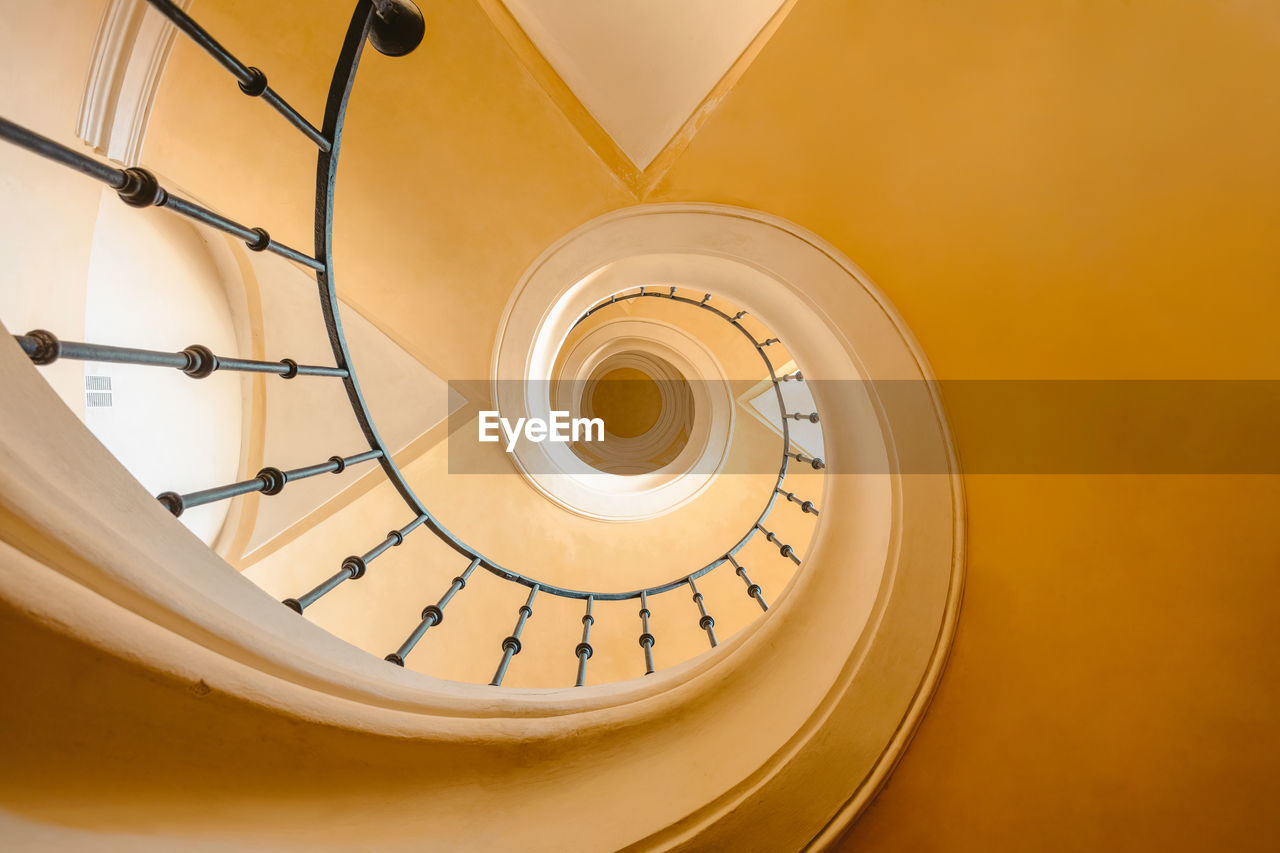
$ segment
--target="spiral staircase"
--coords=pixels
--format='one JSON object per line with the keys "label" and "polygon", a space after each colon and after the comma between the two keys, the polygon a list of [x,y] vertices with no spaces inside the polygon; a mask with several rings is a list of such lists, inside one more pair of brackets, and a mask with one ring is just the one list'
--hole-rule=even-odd
{"label": "spiral staircase", "polygon": [[[227,237],[240,266],[271,256],[314,277],[327,356],[71,340],[57,329],[8,330],[0,363],[10,404],[1,415],[4,599],[14,618],[9,638],[29,667],[77,673],[78,690],[109,694],[92,729],[155,734],[121,769],[119,745],[100,735],[73,760],[37,744],[23,761],[45,761],[43,789],[63,805],[10,804],[25,838],[83,846],[398,847],[417,849],[798,849],[828,845],[870,801],[907,745],[943,667],[958,608],[963,562],[963,502],[954,455],[928,365],[901,319],[864,273],[821,237],[770,213],[700,202],[630,205],[592,218],[555,240],[513,281],[492,342],[489,375],[450,382],[459,401],[429,454],[413,454],[384,438],[363,362],[345,333],[341,277],[379,275],[368,254],[343,262],[343,151],[377,143],[346,128],[348,111],[362,99],[361,61],[393,80],[398,58],[435,47],[421,10],[406,0],[356,0],[346,33],[319,33],[339,48],[322,119],[314,124],[275,90],[268,72],[245,63],[176,2],[148,1],[249,96],[260,100],[315,150],[314,217],[314,247],[289,245],[140,165],[122,166],[0,117],[0,138],[31,155],[31,169],[63,168],[111,189],[127,207],[156,208]],[[191,382],[279,383],[273,401],[300,407],[322,382],[341,387],[343,404],[326,415],[361,437],[327,456],[241,459],[234,481],[150,493],[83,428],[38,372],[71,361],[180,372]],[[225,503],[227,527],[323,476],[360,484],[366,497],[314,523],[306,541],[241,572],[181,524],[193,509]],[[492,409],[511,419],[606,410],[610,395],[648,413],[630,434],[616,425],[601,445],[517,442],[511,451],[476,441],[477,412]],[[108,816],[89,807],[83,785],[114,778]],[[179,784],[184,762],[206,768]]]}

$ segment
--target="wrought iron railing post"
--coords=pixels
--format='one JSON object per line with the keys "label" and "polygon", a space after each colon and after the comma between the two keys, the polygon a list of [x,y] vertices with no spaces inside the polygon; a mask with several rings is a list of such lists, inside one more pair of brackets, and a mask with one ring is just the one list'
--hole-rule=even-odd
{"label": "wrought iron railing post", "polygon": [[819,512],[812,501],[800,499],[793,493],[779,488],[775,491],[787,498],[788,501],[798,504],[802,512],[818,516]]}
{"label": "wrought iron railing post", "polygon": [[766,540],[775,545],[778,546],[781,556],[790,559],[798,566],[801,562],[800,558],[795,553],[793,548],[789,545],[780,541],[774,533],[768,530],[758,523],[756,528],[761,532],[765,534]]}
{"label": "wrought iron railing post", "polygon": [[150,4],[163,14],[179,29],[235,77],[241,91],[252,97],[260,97],[322,150],[329,150],[329,141],[268,85],[266,76],[259,68],[247,66],[233,55],[171,0],[147,0]]}
{"label": "wrought iron railing post", "polygon": [[726,558],[730,564],[735,567],[735,573],[743,580],[747,587],[747,594],[757,602],[763,611],[767,611],[769,607],[764,598],[760,585],[752,581],[748,575],[746,569],[738,563],[732,555],[728,555]]}
{"label": "wrought iron railing post", "polygon": [[797,451],[788,451],[785,456],[796,460],[797,462],[810,464],[813,469],[818,470],[825,468],[825,462],[821,458],[811,457]]}
{"label": "wrought iron railing post", "polygon": [[481,561],[479,557],[475,557],[461,575],[453,579],[452,584],[436,604],[426,606],[422,611],[419,624],[395,652],[384,656],[386,660],[403,668],[406,658],[431,627],[441,624],[444,617],[444,610],[455,594],[465,588],[467,581]]}
{"label": "wrought iron railing post", "polygon": [[175,368],[194,378],[205,378],[217,371],[272,373],[288,380],[302,374],[345,378],[348,372],[342,368],[299,364],[288,358],[275,362],[240,359],[214,355],[206,346],[196,344],[178,352],[159,351],[67,341],[63,341],[47,330],[37,329],[22,335],[14,335],[15,340],[36,365],[48,365],[61,358],[76,360]]}
{"label": "wrought iron railing post", "polygon": [[267,495],[275,495],[281,492],[287,483],[326,473],[342,473],[348,466],[377,459],[381,456],[381,451],[373,450],[347,457],[332,456],[325,463],[289,470],[283,470],[270,466],[262,468],[254,478],[228,485],[185,494],[180,494],[170,491],[159,494],[157,498],[175,517],[180,516],[188,509],[245,494],[260,492]]}
{"label": "wrought iron railing post", "polygon": [[584,686],[586,674],[587,661],[592,655],[594,650],[589,641],[591,629],[594,623],[593,609],[594,597],[589,595],[586,601],[586,612],[582,619],[583,629],[581,641],[575,649],[575,654],[578,660],[577,673],[575,686]]}
{"label": "wrought iron railing post", "polygon": [[645,676],[655,673],[654,659],[652,650],[656,640],[650,629],[649,621],[651,613],[648,607],[648,591],[643,591],[640,596],[641,606],[639,613],[642,623],[642,631],[639,638],[639,643],[643,650],[645,665]]}
{"label": "wrought iron railing post", "polygon": [[525,604],[520,607],[518,619],[512,634],[502,641],[503,656],[493,678],[490,682],[492,686],[500,686],[506,674],[508,668],[513,657],[522,650],[521,638],[526,623],[533,613],[532,606],[540,587],[536,584],[531,588]]}
{"label": "wrought iron railing post", "polygon": [[284,599],[282,603],[299,614],[346,580],[357,580],[365,575],[368,565],[387,550],[403,543],[406,536],[426,520],[423,516],[418,516],[412,522],[397,530],[390,530],[382,542],[369,551],[359,556],[350,556],[343,560],[339,571],[316,587],[299,597]]}
{"label": "wrought iron railing post", "polygon": [[705,606],[703,596],[697,587],[694,580],[691,576],[687,582],[692,594],[692,598],[700,613],[699,625],[707,634],[712,649],[719,644],[714,630],[715,620],[708,612]]}
{"label": "wrought iron railing post", "polygon": [[0,118],[0,137],[39,155],[75,168],[115,189],[122,200],[133,207],[163,207],[244,240],[250,249],[257,251],[270,251],[318,271],[324,268],[320,261],[272,239],[264,229],[247,227],[190,201],[174,195],[161,186],[155,176],[145,169],[134,167],[122,170],[98,162],[68,147]]}

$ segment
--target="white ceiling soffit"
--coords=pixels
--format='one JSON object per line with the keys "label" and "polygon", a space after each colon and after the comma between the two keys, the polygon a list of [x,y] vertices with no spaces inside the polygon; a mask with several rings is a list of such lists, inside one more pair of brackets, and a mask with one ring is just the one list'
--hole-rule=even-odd
{"label": "white ceiling soffit", "polygon": [[780,7],[784,0],[502,0],[527,35],[567,85],[634,164],[642,170],[648,166]]}

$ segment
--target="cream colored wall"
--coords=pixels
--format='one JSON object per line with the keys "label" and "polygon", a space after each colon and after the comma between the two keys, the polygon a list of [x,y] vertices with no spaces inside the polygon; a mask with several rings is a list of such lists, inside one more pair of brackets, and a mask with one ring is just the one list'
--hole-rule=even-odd
{"label": "cream colored wall", "polygon": [[[82,310],[85,340],[108,345],[176,351],[197,342],[220,354],[236,353],[237,335],[226,287],[203,238],[212,236],[163,211],[138,211],[123,205],[112,190],[101,190]],[[110,377],[112,405],[107,408],[87,408],[84,423],[153,495],[169,490],[184,493],[236,481],[241,461],[243,376],[219,372],[198,382],[178,371],[145,366],[84,362],[84,374]],[[208,544],[215,542],[227,516],[229,504],[222,502],[185,510],[180,521]]]}
{"label": "cream colored wall", "polygon": [[[901,310],[941,378],[1280,378],[1274,326],[1280,311],[1280,254],[1274,237],[1280,220],[1280,10],[1268,3],[1106,2],[1042,3],[803,0],[656,191],[655,200],[697,199],[744,204],[792,218],[832,241],[869,272]],[[1273,844],[1280,740],[1274,725],[1280,690],[1272,650],[1280,640],[1273,605],[1280,555],[1274,520],[1280,496],[1274,477],[967,477],[969,556],[965,603],[951,663],[921,731],[885,791],[839,847],[848,850],[1267,849]],[[956,434],[961,460],[987,449],[985,434],[962,429]]]}
{"label": "cream colored wall", "polygon": [[[51,163],[45,163],[9,145],[0,145],[0,255],[5,259],[0,272],[0,317],[17,334],[41,326],[71,340],[82,340],[84,329],[84,295],[92,233],[98,210],[99,189],[93,182]],[[3,0],[0,4],[0,115],[63,143],[79,146],[74,134],[76,113],[84,86],[85,69],[104,1],[96,0],[54,0],[40,4]],[[47,368],[46,376],[73,412],[84,413],[83,365],[65,361]],[[47,31],[50,19],[59,21],[56,38],[36,39],[32,34]]]}
{"label": "cream colored wall", "polygon": [[[194,326],[190,313],[202,285],[213,285],[214,268],[194,230],[168,212],[130,210],[95,182],[8,145],[0,145],[0,248],[6,260],[0,275],[0,317],[15,333],[43,327],[66,339],[166,349],[202,342],[221,354],[274,359],[290,356],[303,363],[333,363],[311,275],[278,258],[216,245],[219,284],[240,299],[242,288],[265,306],[255,323],[237,313],[237,342],[203,310]],[[293,468],[365,449],[340,382],[322,379],[283,383],[273,377],[257,378],[261,391],[245,393],[243,405],[262,420],[262,435],[253,441],[254,423],[238,425],[239,411],[239,375],[220,373],[197,383],[179,374],[116,366],[106,371],[147,383],[144,394],[151,402],[169,400],[168,416],[186,421],[145,435],[122,422],[122,413],[88,412],[107,443],[151,490],[193,491],[252,475],[263,463]],[[77,0],[34,5],[0,1],[1,115],[89,154],[74,132],[95,35],[106,3]],[[370,399],[388,442],[398,450],[446,415],[447,393],[443,381],[426,371],[359,315],[346,314],[352,350],[365,363]],[[293,484],[288,495],[260,505],[257,495],[236,501],[231,516],[236,523],[217,544],[233,560],[274,538],[359,477],[355,470],[345,478],[318,478]],[[66,403],[84,419],[84,363],[65,359],[41,370]],[[183,518],[208,542],[218,536],[228,504],[191,509]],[[154,169],[167,185],[189,195],[192,187],[144,153],[143,164]],[[217,232],[199,226],[200,239],[226,242]],[[247,456],[228,468],[243,437]],[[148,243],[146,234],[162,234],[161,245]],[[218,187],[225,176],[202,172]],[[97,300],[85,285],[96,278]],[[86,328],[86,298],[93,316]],[[165,137],[162,122],[152,136]],[[304,235],[295,244],[309,249]],[[419,395],[405,400],[410,387]]]}
{"label": "cream colored wall", "polygon": [[[425,432],[445,420],[451,408],[461,404],[442,378],[433,374],[350,307],[343,304],[341,320],[353,359],[358,366],[365,395],[382,437],[396,454]],[[351,410],[343,382],[325,377],[300,377],[286,382],[272,375],[265,384],[265,397],[258,415],[262,420],[261,463],[287,469],[319,464],[334,455],[350,456],[365,451],[369,445]],[[314,274],[280,258],[244,251],[245,277],[250,279],[262,303],[261,358],[276,361],[288,357],[302,364],[333,365],[334,359],[318,298]],[[376,463],[365,463],[338,474],[296,481],[279,495],[257,499],[254,520],[234,558],[254,560],[282,538],[287,539],[323,505],[351,500],[360,479],[379,470]]]}
{"label": "cream colored wall", "polygon": [[[158,212],[140,214],[125,208],[109,190],[73,172],[6,144],[0,146],[0,252],[5,260],[0,276],[0,318],[17,333],[44,327],[64,339],[161,349],[180,349],[199,338],[219,349],[234,338],[229,307],[202,240],[191,228]],[[239,381],[210,380],[214,388],[196,386],[179,374],[161,374],[150,368],[108,367],[64,359],[41,370],[62,399],[150,489],[187,491],[235,479],[241,434]],[[105,3],[82,1],[41,4],[0,3],[0,74],[0,114],[77,150],[86,150],[74,132],[92,44]],[[113,376],[114,408],[85,411],[85,367],[92,373]],[[212,542],[221,528],[226,507],[194,509],[183,521],[207,542]],[[194,314],[177,309],[202,304]]]}

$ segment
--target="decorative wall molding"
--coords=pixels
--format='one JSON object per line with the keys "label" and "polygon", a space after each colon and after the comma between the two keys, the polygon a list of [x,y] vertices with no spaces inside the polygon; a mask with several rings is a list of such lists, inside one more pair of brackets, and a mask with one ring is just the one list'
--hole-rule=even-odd
{"label": "decorative wall molding", "polygon": [[[76,126],[76,135],[111,160],[129,165],[137,165],[145,138],[151,110],[176,31],[170,22],[142,0],[110,0],[104,12],[94,44],[86,85]],[[190,0],[177,0],[176,5],[184,9],[190,5]]]}

